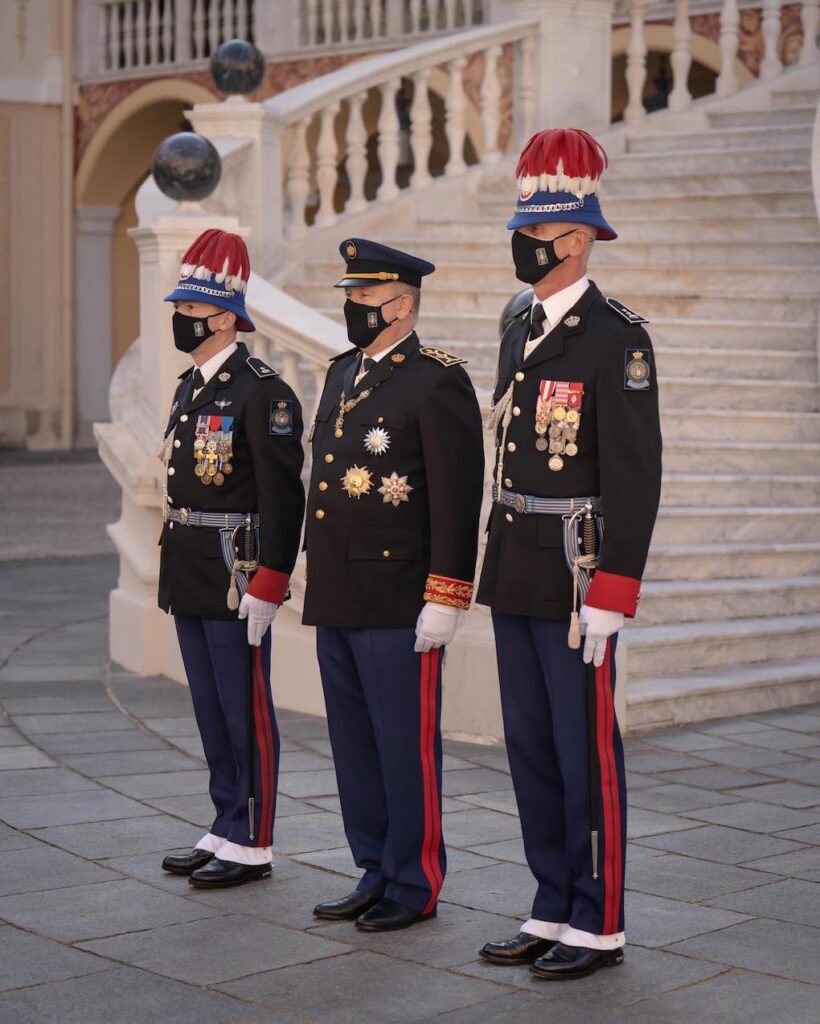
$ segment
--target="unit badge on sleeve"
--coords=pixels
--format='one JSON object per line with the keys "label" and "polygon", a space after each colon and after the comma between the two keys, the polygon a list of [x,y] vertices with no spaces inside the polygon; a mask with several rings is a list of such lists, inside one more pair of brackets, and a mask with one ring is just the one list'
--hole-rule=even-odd
{"label": "unit badge on sleeve", "polygon": [[649,360],[649,349],[634,349],[630,348],[625,350],[624,390],[646,390],[650,385],[651,378]]}
{"label": "unit badge on sleeve", "polygon": [[270,403],[270,419],[269,434],[274,435],[284,436],[293,434],[293,425],[292,402],[289,400],[282,400],[272,399]]}

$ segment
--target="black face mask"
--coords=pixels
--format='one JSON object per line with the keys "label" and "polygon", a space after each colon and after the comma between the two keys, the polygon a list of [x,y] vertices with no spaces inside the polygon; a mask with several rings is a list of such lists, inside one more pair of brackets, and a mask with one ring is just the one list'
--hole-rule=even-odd
{"label": "black face mask", "polygon": [[395,297],[375,306],[355,302],[348,298],[344,305],[344,312],[347,328],[348,339],[352,344],[361,349],[367,349],[385,328],[396,321],[397,317],[390,321],[386,321],[381,312],[382,307],[400,297]]}
{"label": "black face mask", "polygon": [[[209,327],[208,321],[211,317],[198,318],[175,312],[172,318],[172,326],[175,346],[179,350],[186,353],[190,353],[216,332]],[[220,314],[210,314],[214,316]]]}
{"label": "black face mask", "polygon": [[549,273],[562,264],[569,257],[559,258],[555,252],[554,241],[573,233],[573,229],[549,240],[543,240],[526,235],[517,230],[513,232],[511,243],[516,276],[522,282],[533,285],[541,280]]}

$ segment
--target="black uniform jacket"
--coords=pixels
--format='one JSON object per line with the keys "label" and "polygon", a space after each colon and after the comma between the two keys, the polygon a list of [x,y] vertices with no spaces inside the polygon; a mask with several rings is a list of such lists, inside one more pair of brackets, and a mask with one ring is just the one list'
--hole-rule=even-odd
{"label": "black uniform jacket", "polygon": [[[288,582],[298,553],[305,502],[301,473],[303,462],[301,407],[293,391],[274,370],[250,355],[242,343],[191,402],[193,367],[180,377],[165,435],[175,432],[167,479],[169,508],[226,513],[259,513],[259,569],[251,581],[249,592],[260,598],[278,603],[284,601]],[[236,618],[236,611],[228,610],[226,598],[231,576],[223,559],[218,528],[184,526],[167,522],[162,529],[159,606],[172,613],[224,620]],[[222,421],[232,432],[232,472],[224,475],[222,486],[205,486],[194,472],[196,428],[202,417],[233,417],[232,422]]]}
{"label": "black uniform jacket", "polygon": [[[304,623],[342,627],[413,627],[426,599],[461,608],[469,607],[474,579],[484,467],[481,416],[473,386],[460,361],[442,352],[422,349],[414,332],[381,360],[353,387],[358,358],[356,349],[336,357],[329,369],[312,433],[313,464],[306,524],[307,578]],[[361,400],[345,414],[342,428],[337,427],[342,391],[347,401]]]}
{"label": "black uniform jacket", "polygon": [[[658,392],[651,343],[639,317],[613,300],[606,301],[592,282],[582,297],[524,362],[523,353],[529,330],[530,306],[511,318],[502,336],[494,404],[513,386],[512,413],[503,452],[502,488],[515,493],[551,498],[601,497],[604,518],[604,538],[586,604],[634,616],[660,495],[662,446],[658,410]],[[497,612],[568,620],[573,605],[572,578],[564,557],[561,515],[527,514],[494,503],[488,527],[489,535],[477,599]],[[582,385],[575,455],[561,454],[562,467],[557,472],[549,469],[550,451],[537,449],[536,416],[539,393],[549,392],[551,380],[566,394],[568,384],[578,397]],[[500,457],[501,424],[497,425],[496,460]]]}

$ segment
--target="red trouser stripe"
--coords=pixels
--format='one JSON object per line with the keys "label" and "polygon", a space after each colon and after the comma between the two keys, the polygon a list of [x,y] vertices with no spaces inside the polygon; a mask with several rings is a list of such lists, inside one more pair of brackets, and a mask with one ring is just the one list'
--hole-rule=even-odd
{"label": "red trouser stripe", "polygon": [[602,934],[611,935],[618,931],[620,910],[623,855],[621,840],[621,809],[614,749],[614,734],[615,726],[614,703],[611,685],[611,647],[608,641],[603,664],[596,671],[597,719],[597,737],[600,766],[603,815],[604,849],[603,877],[604,885],[604,914]]}
{"label": "red trouser stripe", "polygon": [[273,816],[276,784],[275,773],[274,743],[262,663],[262,654],[261,647],[254,647],[252,652],[253,664],[253,691],[255,736],[259,754],[260,779],[261,783],[259,796],[260,808],[260,820],[257,846],[264,847],[272,845]]}
{"label": "red trouser stripe", "polygon": [[422,912],[427,913],[434,908],[443,883],[439,854],[441,839],[441,821],[435,753],[438,669],[440,654],[439,648],[421,654],[420,709],[420,740],[424,817],[424,835],[421,856],[422,867],[431,890],[431,896]]}

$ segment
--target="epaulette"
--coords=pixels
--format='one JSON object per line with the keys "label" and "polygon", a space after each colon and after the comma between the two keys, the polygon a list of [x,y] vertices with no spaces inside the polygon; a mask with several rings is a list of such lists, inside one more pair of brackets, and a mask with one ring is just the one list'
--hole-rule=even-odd
{"label": "epaulette", "polygon": [[427,357],[435,360],[445,367],[449,367],[457,365],[465,364],[468,360],[453,355],[434,347],[421,347],[419,350],[420,354]]}
{"label": "epaulette", "polygon": [[330,358],[331,363],[338,361],[348,356],[356,354],[359,350],[356,346],[343,352],[342,352]]}
{"label": "epaulette", "polygon": [[269,366],[262,360],[253,356],[249,356],[246,360],[247,366],[261,379],[268,378],[279,375],[277,371]]}
{"label": "epaulette", "polygon": [[649,323],[648,318],[630,309],[616,299],[610,298],[606,298],[606,303],[611,309],[617,313],[630,324],[640,324]]}

